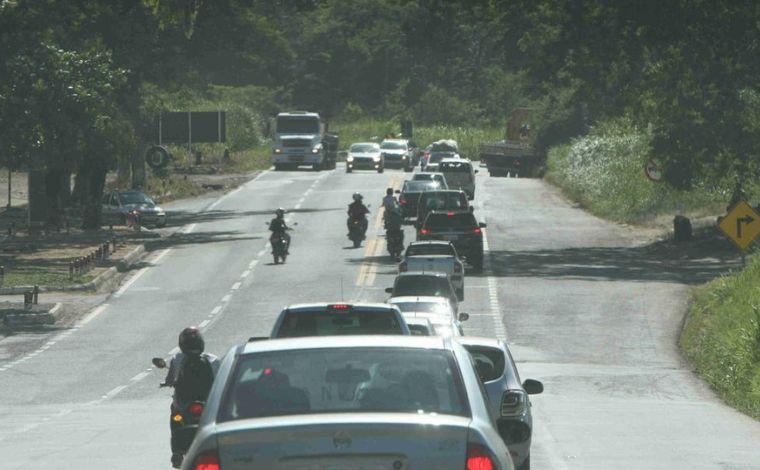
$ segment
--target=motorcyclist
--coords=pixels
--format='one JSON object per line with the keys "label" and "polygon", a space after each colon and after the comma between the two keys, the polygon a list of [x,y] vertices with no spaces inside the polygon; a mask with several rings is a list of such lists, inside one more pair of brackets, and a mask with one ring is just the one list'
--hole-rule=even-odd
{"label": "motorcyclist", "polygon": [[[282,208],[278,208],[275,212],[276,216],[270,222],[269,229],[272,233],[270,237],[270,243],[273,245],[276,239],[281,237],[285,239],[289,248],[291,240],[290,236],[287,232],[289,229],[284,219],[285,210]],[[289,254],[288,250],[285,254]]]}
{"label": "motorcyclist", "polygon": [[182,330],[179,335],[178,344],[180,351],[172,359],[165,379],[161,386],[169,386],[174,387],[174,394],[171,407],[170,424],[171,433],[172,465],[178,467],[181,463],[185,449],[175,436],[175,430],[183,425],[171,418],[176,414],[188,403],[194,401],[206,402],[214,378],[218,370],[220,362],[216,356],[204,352],[205,343],[199,329],[193,325]]}
{"label": "motorcyclist", "polygon": [[348,207],[348,218],[347,225],[350,237],[350,230],[352,221],[357,220],[361,221],[362,233],[365,234],[368,227],[368,221],[366,216],[369,212],[368,208],[363,203],[363,197],[359,192],[352,194],[353,202]]}
{"label": "motorcyclist", "polygon": [[394,192],[393,188],[386,188],[386,195],[382,201],[382,205],[386,211],[394,209],[398,202],[395,196],[394,197]]}
{"label": "motorcyclist", "polygon": [[397,205],[385,212],[385,220],[386,238],[389,242],[395,236],[399,243],[403,246],[404,236],[403,228],[402,227],[404,219],[403,215],[399,206]]}

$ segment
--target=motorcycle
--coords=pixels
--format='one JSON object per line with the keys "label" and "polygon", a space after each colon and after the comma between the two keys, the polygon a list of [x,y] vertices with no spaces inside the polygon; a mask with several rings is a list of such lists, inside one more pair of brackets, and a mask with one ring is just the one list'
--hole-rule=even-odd
{"label": "motorcycle", "polygon": [[353,243],[353,248],[359,248],[361,244],[361,241],[365,239],[365,235],[367,227],[367,223],[366,218],[354,218],[349,220],[349,233],[348,237]]}
{"label": "motorcycle", "polygon": [[399,259],[404,248],[404,235],[403,230],[386,230],[386,238],[387,250],[391,257],[395,259]]}
{"label": "motorcycle", "polygon": [[286,258],[288,254],[289,244],[288,238],[283,235],[285,234],[277,234],[272,236],[271,241],[274,264],[285,263]]}
{"label": "motorcycle", "polygon": [[[189,401],[183,404],[174,399],[171,406],[171,442],[172,452],[171,463],[174,468],[180,468],[186,454],[190,447],[197,432],[200,418],[205,407],[205,402],[197,400]],[[156,368],[163,369],[167,367],[166,361],[162,358],[153,358],[152,363]],[[159,387],[166,387],[171,385],[161,383]]]}

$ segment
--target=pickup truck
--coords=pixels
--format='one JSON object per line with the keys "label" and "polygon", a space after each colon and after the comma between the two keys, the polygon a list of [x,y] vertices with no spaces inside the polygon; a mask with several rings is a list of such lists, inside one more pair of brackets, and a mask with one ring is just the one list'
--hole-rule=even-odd
{"label": "pickup truck", "polygon": [[448,241],[424,241],[410,243],[398,268],[399,273],[410,272],[440,272],[448,275],[459,301],[464,301],[464,266],[457,253],[456,248]]}

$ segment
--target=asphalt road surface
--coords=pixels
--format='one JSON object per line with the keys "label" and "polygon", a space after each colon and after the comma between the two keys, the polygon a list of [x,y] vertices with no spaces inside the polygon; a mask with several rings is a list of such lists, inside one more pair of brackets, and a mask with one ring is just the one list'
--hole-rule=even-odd
{"label": "asphalt road surface", "polygon": [[[399,172],[346,174],[340,169],[332,172],[268,172],[216,201],[186,202],[171,221],[182,226],[174,237],[158,245],[119,290],[71,330],[27,336],[27,347],[10,349],[0,340],[0,469],[76,468],[81,469],[169,468],[168,410],[171,391],[157,388],[164,375],[150,366],[151,356],[170,356],[181,328],[193,323],[203,327],[208,350],[219,355],[250,336],[267,334],[282,306],[298,302],[346,300],[382,301],[395,273],[395,265],[388,260],[377,212],[386,186],[399,187],[406,175]],[[564,202],[555,189],[538,180],[478,177],[476,213],[487,224],[488,260],[485,274],[466,277],[466,299],[461,308],[471,314],[464,333],[508,338],[523,376],[543,380],[547,391],[533,398],[535,430],[532,461],[536,469],[760,469],[760,424],[722,404],[702,382],[695,378],[679,355],[676,341],[689,286],[703,281],[721,268],[707,263],[667,263],[650,254],[640,233],[592,217]],[[289,209],[288,220],[296,223],[290,257],[285,265],[273,266],[266,246],[268,221],[278,205]],[[354,190],[363,192],[372,212],[368,241],[359,249],[352,249],[346,236],[345,209]]]}

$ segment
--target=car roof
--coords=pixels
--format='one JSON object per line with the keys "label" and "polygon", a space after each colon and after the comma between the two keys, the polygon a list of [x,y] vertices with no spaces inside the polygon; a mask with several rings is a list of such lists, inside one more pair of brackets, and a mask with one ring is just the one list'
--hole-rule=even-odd
{"label": "car roof", "polygon": [[383,142],[389,142],[404,143],[408,143],[408,139],[400,139],[394,138],[392,139],[383,139],[382,143]]}
{"label": "car roof", "polygon": [[466,163],[471,165],[472,163],[470,160],[461,158],[445,158],[438,162],[442,164],[445,163],[450,163],[448,162],[457,163]]}
{"label": "car roof", "polygon": [[310,311],[322,309],[326,309],[328,306],[341,304],[350,305],[352,309],[377,310],[384,310],[393,309],[393,306],[386,303],[382,303],[356,302],[357,303],[339,301],[339,302],[308,303],[296,304],[285,307],[283,310],[288,310],[289,312]]}
{"label": "car roof", "polygon": [[450,241],[438,240],[427,240],[423,241],[414,241],[410,243],[409,242],[409,246],[430,245],[453,246],[453,245]]}
{"label": "car roof", "polygon": [[439,172],[429,172],[423,171],[425,172],[419,172],[414,174],[413,177],[419,176],[422,175],[433,175],[444,176],[443,173]]}
{"label": "car roof", "polygon": [[434,296],[399,296],[391,298],[388,302],[390,303],[403,302],[414,302],[412,303],[421,302],[432,302],[445,304],[450,305],[448,300],[444,297]]}
{"label": "car roof", "polygon": [[358,348],[407,348],[451,350],[452,344],[439,337],[425,337],[401,335],[386,336],[382,335],[345,335],[341,336],[319,336],[277,339],[249,342],[244,345],[240,353],[244,354],[277,351],[312,349]]}
{"label": "car roof", "polygon": [[356,145],[369,145],[375,147],[375,146],[379,147],[379,144],[375,142],[356,142],[349,145],[352,147]]}

